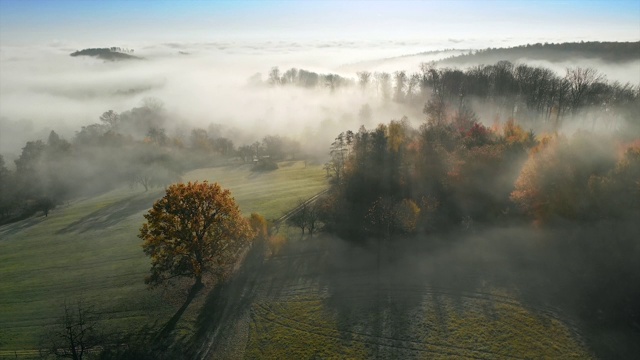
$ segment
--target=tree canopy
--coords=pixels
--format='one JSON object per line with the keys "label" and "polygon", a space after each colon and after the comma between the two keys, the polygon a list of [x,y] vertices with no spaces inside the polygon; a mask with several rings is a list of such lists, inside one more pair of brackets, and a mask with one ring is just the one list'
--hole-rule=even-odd
{"label": "tree canopy", "polygon": [[146,279],[146,284],[157,285],[176,277],[189,277],[195,279],[195,286],[201,285],[203,274],[207,272],[223,278],[233,266],[243,250],[249,245],[249,241],[253,238],[253,233],[247,220],[243,218],[229,190],[222,189],[217,183],[211,184],[206,182],[182,183],[174,184],[167,188],[165,196],[156,202],[145,216],[146,221],[143,225],[138,236],[143,240],[143,250],[151,259],[151,273]]}

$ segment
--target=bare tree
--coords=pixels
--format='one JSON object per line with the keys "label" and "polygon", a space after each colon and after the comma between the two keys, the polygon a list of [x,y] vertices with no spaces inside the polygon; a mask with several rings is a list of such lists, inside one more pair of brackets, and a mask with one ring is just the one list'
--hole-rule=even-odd
{"label": "bare tree", "polygon": [[369,86],[371,79],[372,74],[368,71],[359,71],[361,72],[357,72],[358,79],[358,83],[360,87],[363,92],[366,91]]}
{"label": "bare tree", "polygon": [[319,208],[317,203],[310,203],[300,200],[296,212],[289,217],[289,222],[296,227],[300,228],[302,232],[302,237],[304,234],[306,229],[311,238],[314,232],[318,228],[318,224],[320,220],[319,212]]}
{"label": "bare tree", "polygon": [[60,320],[45,336],[45,341],[48,346],[47,353],[54,356],[59,359],[66,359],[81,360],[90,351],[98,347],[100,338],[97,328],[98,319],[96,315],[90,307],[85,307],[81,301],[78,301],[75,306],[71,306],[65,303],[63,313]]}
{"label": "bare tree", "polygon": [[419,86],[420,82],[420,74],[416,73],[412,73],[407,84],[407,86],[406,97],[408,102],[412,102],[414,95],[414,93]]}
{"label": "bare tree", "polygon": [[389,100],[391,93],[391,81],[390,74],[385,72],[377,72],[373,74],[377,84],[378,93],[381,94],[384,100]]}
{"label": "bare tree", "polygon": [[288,221],[296,227],[301,229],[301,236],[304,236],[305,230],[307,227],[307,216],[308,206],[304,201],[300,200],[296,211],[289,217]]}
{"label": "bare tree", "polygon": [[282,80],[280,75],[280,71],[278,67],[273,67],[269,73],[269,77],[268,82],[271,86],[276,86],[281,84]]}
{"label": "bare tree", "polygon": [[338,75],[334,74],[328,74],[324,76],[325,85],[329,88],[331,92],[334,92],[337,87],[340,86],[340,78]]}
{"label": "bare tree", "polygon": [[104,123],[106,124],[109,129],[110,130],[117,131],[118,126],[120,121],[120,115],[116,112],[112,110],[108,110],[110,111],[105,112],[101,115],[99,119]]}
{"label": "bare tree", "polygon": [[407,81],[408,79],[405,71],[396,71],[394,74],[395,85],[395,89],[394,100],[397,102],[403,102],[405,97],[405,89],[407,85]]}
{"label": "bare tree", "polygon": [[296,84],[298,81],[298,70],[295,68],[291,68],[284,73],[281,78],[283,84]]}
{"label": "bare tree", "polygon": [[576,112],[578,108],[582,105],[592,86],[596,83],[601,82],[604,78],[604,76],[598,73],[598,71],[592,68],[585,68],[578,67],[574,68],[567,68],[565,78],[568,83],[568,89],[572,112]]}
{"label": "bare tree", "polygon": [[320,211],[318,203],[316,202],[307,205],[306,218],[306,227],[311,238],[315,230],[317,229],[320,216]]}

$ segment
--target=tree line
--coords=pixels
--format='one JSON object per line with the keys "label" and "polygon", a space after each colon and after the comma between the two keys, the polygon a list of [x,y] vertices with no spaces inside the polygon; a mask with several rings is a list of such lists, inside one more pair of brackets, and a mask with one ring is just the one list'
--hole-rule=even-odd
{"label": "tree line", "polygon": [[12,169],[5,162],[4,156],[0,155],[0,224],[26,218],[40,212],[46,216],[57,206],[76,197],[95,194],[122,186],[139,187],[147,191],[152,188],[165,187],[180,180],[181,176],[185,171],[213,164],[216,159],[236,157],[248,163],[254,163],[257,171],[269,160],[268,164],[287,159],[296,159],[302,155],[301,144],[289,138],[267,134],[262,140],[236,148],[232,140],[221,135],[220,126],[212,125],[208,129],[192,128],[190,132],[181,127],[170,134],[164,129],[170,120],[161,103],[155,99],[147,99],[142,106],[119,113],[110,109],[99,116],[99,122],[82,127],[71,140],[64,139],[52,130],[47,139],[28,141],[23,148]]}
{"label": "tree line", "polygon": [[[301,69],[291,68],[282,73],[277,65],[271,69],[268,74],[268,78],[265,84],[273,87],[278,86],[295,86],[305,88],[310,88],[325,87],[333,91],[339,88],[352,86],[354,82],[353,80],[333,73],[321,74],[312,71]],[[261,78],[261,74],[257,73],[249,79],[249,83],[253,85],[265,85]]]}
{"label": "tree line", "polygon": [[[621,121],[631,125],[635,131],[640,131],[640,123],[636,115],[640,109],[640,84],[609,82],[606,77],[593,68],[567,68],[563,77],[550,69],[522,64],[515,64],[508,61],[500,61],[492,65],[477,65],[464,70],[437,66],[435,62],[421,64],[419,71],[411,73],[403,70],[391,73],[363,71],[358,72],[356,80],[349,80],[336,75],[319,75],[309,71],[292,68],[282,74],[276,66],[269,74],[268,83],[273,86],[327,87],[333,90],[342,87],[357,87],[367,94],[373,94],[385,101],[394,102],[419,110],[428,103],[453,111],[460,111],[462,107],[471,107],[474,102],[481,104],[502,121],[515,116],[520,122],[551,130],[558,130],[565,119],[579,117],[583,121],[589,121],[592,127],[599,125],[611,128],[619,126]],[[584,114],[578,116],[582,110],[589,110]]]}
{"label": "tree line", "polygon": [[587,222],[603,219],[621,219],[637,215],[640,210],[640,144],[637,139],[631,140],[613,135],[603,135],[582,131],[570,137],[558,134],[535,135],[532,131],[526,131],[512,119],[489,128],[479,123],[471,112],[458,112],[452,117],[441,118],[435,110],[428,113],[428,122],[417,128],[411,127],[406,119],[378,125],[373,131],[362,127],[356,132],[348,131],[338,135],[330,147],[330,159],[325,166],[332,181],[331,193],[324,201],[322,220],[328,228],[353,240],[382,236],[392,239],[395,234],[424,233],[456,227],[468,220],[487,224],[530,218],[541,224],[561,220]]}

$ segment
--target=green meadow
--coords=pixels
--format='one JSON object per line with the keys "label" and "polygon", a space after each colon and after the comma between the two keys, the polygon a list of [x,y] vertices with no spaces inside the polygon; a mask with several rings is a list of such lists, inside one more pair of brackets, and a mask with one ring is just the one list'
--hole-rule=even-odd
{"label": "green meadow", "polygon": [[[180,305],[181,296],[174,296],[175,300],[170,300],[167,289],[148,290],[143,281],[149,266],[136,235],[144,220],[143,215],[157,199],[163,196],[163,190],[156,189],[145,192],[140,188],[121,188],[98,196],[76,200],[58,207],[46,217],[40,215],[0,227],[0,356],[13,356],[15,351],[37,349],[45,328],[59,320],[63,303],[74,303],[79,300],[100,312],[103,326],[110,329],[135,329],[144,324],[166,321]],[[195,170],[184,175],[183,180],[216,182],[229,189],[245,215],[256,211],[269,219],[277,218],[296,205],[299,200],[309,198],[327,187],[325,173],[320,165],[307,166],[302,162],[282,162],[278,170],[267,172],[251,172],[251,166],[245,164]]]}

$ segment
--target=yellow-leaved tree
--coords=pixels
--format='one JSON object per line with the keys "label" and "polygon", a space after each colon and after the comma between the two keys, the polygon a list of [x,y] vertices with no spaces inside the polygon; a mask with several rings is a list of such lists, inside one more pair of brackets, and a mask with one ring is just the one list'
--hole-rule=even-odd
{"label": "yellow-leaved tree", "polygon": [[142,227],[138,236],[143,240],[142,249],[151,259],[151,273],[144,281],[150,285],[157,285],[177,277],[195,278],[194,290],[202,287],[202,278],[205,273],[211,273],[218,279],[225,277],[232,269],[242,253],[254,238],[254,234],[247,220],[242,217],[239,209],[229,191],[221,188],[217,183],[211,184],[206,182],[178,183],[167,188],[165,196],[154,203],[153,207],[144,216],[147,221]]}
{"label": "yellow-leaved tree", "polygon": [[515,183],[515,188],[510,197],[525,213],[533,217],[537,224],[541,224],[553,218],[584,221],[600,219],[603,215],[593,189],[598,188],[597,179],[603,179],[616,165],[615,149],[611,140],[606,137],[584,132],[578,132],[570,139],[555,136],[541,139],[539,145],[533,148]]}

